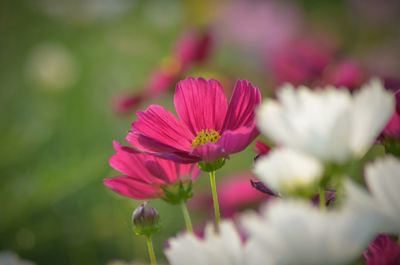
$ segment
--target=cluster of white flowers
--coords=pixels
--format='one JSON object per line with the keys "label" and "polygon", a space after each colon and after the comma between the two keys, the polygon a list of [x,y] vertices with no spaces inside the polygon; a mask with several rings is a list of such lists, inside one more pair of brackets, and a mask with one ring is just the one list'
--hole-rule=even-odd
{"label": "cluster of white flowers", "polygon": [[[274,264],[347,264],[361,256],[370,241],[378,234],[384,232],[400,235],[400,160],[391,156],[383,156],[367,164],[364,171],[368,188],[363,188],[353,180],[351,174],[344,170],[349,163],[358,163],[371,147],[394,110],[394,97],[386,91],[379,80],[374,80],[353,94],[344,89],[330,88],[315,90],[302,87],[296,89],[288,84],[279,90],[276,100],[271,99],[264,102],[257,112],[257,120],[260,131],[278,146],[272,152],[256,161],[254,173],[269,187],[282,196],[262,208],[260,213],[248,212],[240,217],[241,227],[247,236],[246,240],[242,240],[236,227],[229,221],[222,222],[218,233],[209,227],[203,240],[191,234],[184,234],[172,239],[166,253],[169,262],[173,265],[189,264],[198,265],[220,265],[243,264],[251,265]],[[308,201],[296,195],[296,191],[308,190],[312,193],[325,188],[333,183],[338,184],[332,188],[337,189],[335,207],[327,209],[315,207]],[[342,170],[334,174],[330,170],[333,166]]]}

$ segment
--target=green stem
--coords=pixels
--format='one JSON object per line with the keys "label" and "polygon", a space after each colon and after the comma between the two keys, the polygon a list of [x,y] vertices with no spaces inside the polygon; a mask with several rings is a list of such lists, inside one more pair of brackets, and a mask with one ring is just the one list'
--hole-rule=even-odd
{"label": "green stem", "polygon": [[156,257],[155,254],[153,246],[152,240],[150,236],[146,236],[146,240],[148,252],[149,257],[150,261],[150,264],[153,265],[157,265]]}
{"label": "green stem", "polygon": [[211,188],[212,192],[213,202],[214,206],[215,224],[218,232],[220,220],[220,211],[219,207],[218,196],[217,192],[215,171],[210,171],[212,172],[209,172]]}
{"label": "green stem", "polygon": [[325,210],[326,208],[325,190],[324,188],[320,188],[319,195],[319,206],[321,210]]}
{"label": "green stem", "polygon": [[191,218],[186,204],[185,202],[181,202],[181,207],[185,222],[186,228],[189,233],[193,233],[193,230]]}

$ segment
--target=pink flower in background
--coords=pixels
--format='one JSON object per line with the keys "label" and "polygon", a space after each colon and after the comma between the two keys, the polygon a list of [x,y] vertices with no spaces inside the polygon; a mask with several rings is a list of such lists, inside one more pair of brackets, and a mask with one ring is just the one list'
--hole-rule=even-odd
{"label": "pink flower in background", "polygon": [[388,123],[384,129],[383,134],[384,136],[388,137],[400,139],[400,116],[398,112],[394,112]]}
{"label": "pink flower in background", "polygon": [[[222,179],[219,183],[218,190],[218,194],[220,205],[221,215],[226,218],[231,218],[244,209],[252,208],[257,209],[260,204],[268,200],[272,197],[262,193],[255,189],[251,184],[251,180],[255,179],[255,176],[250,172],[244,172],[242,173],[236,174]],[[206,211],[213,211],[210,207],[212,204],[212,196],[208,193],[199,193],[194,199],[190,201],[190,207],[197,210]]]}
{"label": "pink flower in background", "polygon": [[119,114],[125,114],[135,109],[142,103],[145,98],[145,96],[140,93],[136,93],[138,94],[130,95],[120,95],[114,98],[113,102],[113,106],[114,112],[118,113]]}
{"label": "pink flower in background", "polygon": [[150,75],[142,90],[132,95],[128,96],[123,95],[118,97],[113,104],[113,108],[116,113],[123,114],[128,113],[135,109],[143,102],[157,97],[171,89],[176,82],[188,71],[195,65],[203,63],[209,56],[212,49],[213,37],[210,29],[202,30],[189,29],[183,33],[176,43],[173,52],[168,56],[164,58],[160,64]]}
{"label": "pink flower in background", "polygon": [[228,218],[233,217],[237,213],[245,209],[248,209],[249,207],[256,208],[263,202],[267,200],[272,197],[261,193],[257,190],[252,187],[250,180],[255,178],[252,174],[248,173],[244,173],[246,174],[241,174],[231,177],[225,181],[220,182],[218,189],[218,193],[220,204],[221,212],[222,216]]}
{"label": "pink flower in background", "polygon": [[296,86],[299,85],[312,85],[316,80],[320,79],[325,68],[333,61],[335,50],[322,42],[311,40],[298,40],[289,43],[282,48],[273,56],[272,60],[271,69],[278,83],[282,83],[289,82]]}
{"label": "pink flower in background", "polygon": [[204,62],[209,56],[212,48],[213,38],[210,30],[198,31],[192,29],[185,32],[178,41],[176,45],[175,51],[175,55],[183,69],[185,69],[192,64],[196,64]]}
{"label": "pink flower in background", "polygon": [[270,152],[271,148],[264,142],[260,140],[257,140],[254,147],[256,154],[257,152],[257,157],[264,156],[262,155],[266,155]]}
{"label": "pink flower in background", "polygon": [[273,54],[284,44],[288,42],[297,36],[303,26],[304,19],[302,10],[293,2],[281,1],[277,0],[261,1],[235,0],[237,1],[231,1],[219,6],[218,13],[216,17],[215,28],[217,32],[217,36],[223,41],[230,44],[235,44],[249,51],[259,54],[264,54],[268,57]]}
{"label": "pink flower in background", "polygon": [[253,141],[258,134],[255,122],[255,109],[261,101],[261,95],[259,89],[246,80],[237,81],[229,105],[227,99],[219,82],[215,80],[206,80],[202,78],[189,78],[178,82],[174,97],[174,103],[178,118],[164,108],[158,105],[152,105],[144,111],[137,113],[137,120],[133,122],[131,130],[127,137],[127,141],[136,148],[142,151],[179,162],[190,163],[205,161],[212,162],[243,150]]}
{"label": "pink flower in background", "polygon": [[104,185],[121,195],[136,199],[141,199],[164,198],[165,189],[182,181],[186,181],[195,180],[199,173],[198,167],[194,164],[181,164],[177,163],[150,155],[137,152],[131,148],[121,145],[116,141],[113,143],[116,154],[112,156],[109,162],[112,168],[124,174],[118,177],[110,178],[104,180]]}
{"label": "pink flower in background", "polygon": [[370,244],[368,248],[364,253],[364,257],[367,261],[367,265],[396,265],[400,264],[400,245],[394,241],[387,235],[380,235],[374,239]]}
{"label": "pink flower in background", "polygon": [[328,67],[324,76],[324,81],[325,85],[333,85],[337,87],[343,87],[351,90],[358,89],[362,84],[366,82],[368,78],[369,78],[367,74],[355,60],[347,59]]}
{"label": "pink flower in background", "polygon": [[392,91],[395,97],[396,101],[396,110],[392,115],[382,134],[385,138],[386,137],[397,139],[400,139],[400,81],[399,79],[391,78],[384,78],[384,82],[385,88],[386,88],[390,91]]}

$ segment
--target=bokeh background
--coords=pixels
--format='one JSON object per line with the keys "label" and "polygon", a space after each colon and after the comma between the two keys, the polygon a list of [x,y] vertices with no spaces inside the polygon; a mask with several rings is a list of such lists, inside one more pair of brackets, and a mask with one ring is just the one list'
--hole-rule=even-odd
{"label": "bokeh background", "polygon": [[[212,37],[212,46],[206,60],[182,73],[179,78],[193,75],[217,78],[222,81],[229,93],[235,79],[249,79],[268,96],[283,81],[304,82],[316,85],[349,80],[336,79],[335,71],[342,62],[352,62],[343,75],[358,83],[370,76],[398,78],[400,74],[400,2],[395,0],[277,1],[79,0],[0,0],[0,11],[0,251],[7,250],[38,264],[106,264],[113,260],[147,260],[144,240],[131,234],[131,211],[140,203],[119,196],[106,189],[102,183],[103,178],[117,175],[109,166],[108,159],[113,154],[112,139],[123,142],[136,111],[155,101],[172,109],[173,86],[150,100],[142,101],[126,109],[118,109],[118,97],[143,92],[151,75],[170,56],[182,33],[192,30],[208,31]],[[167,238],[179,232],[184,227],[179,207],[170,206],[161,201],[153,201],[153,205],[160,211],[164,229],[154,237],[160,258]],[[231,174],[250,171],[255,153],[252,146],[243,153],[233,156],[218,174],[220,182],[229,180]],[[202,177],[195,187],[195,196],[202,197],[192,205],[195,222],[200,227],[210,215],[206,210],[210,201],[203,198],[208,191],[207,177]],[[310,66],[314,59],[318,69],[303,74]],[[318,65],[321,56],[333,62]],[[285,58],[294,52],[294,59],[288,64]],[[307,47],[297,51],[304,43]]]}

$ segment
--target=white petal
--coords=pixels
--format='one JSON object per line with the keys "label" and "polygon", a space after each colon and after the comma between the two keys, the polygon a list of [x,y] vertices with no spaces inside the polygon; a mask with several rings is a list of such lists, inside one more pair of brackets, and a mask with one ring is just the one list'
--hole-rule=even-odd
{"label": "white petal", "polygon": [[198,265],[240,265],[244,264],[244,259],[245,251],[238,233],[232,223],[228,221],[225,221],[220,224],[220,232],[217,234],[211,226],[206,227],[205,239],[198,239],[195,235],[187,233],[176,238],[170,240],[170,247],[165,252],[166,255],[171,265],[185,265],[189,264]]}
{"label": "white petal", "polygon": [[349,92],[344,90],[330,89],[314,91],[304,87],[301,87],[296,90],[292,87],[288,86],[283,88],[277,93],[278,101],[268,100],[257,110],[257,123],[261,132],[278,144],[297,149],[325,160],[332,160],[336,162],[342,162],[349,156],[350,152],[348,141],[350,132],[351,112],[351,98]]}
{"label": "white petal", "polygon": [[388,218],[385,232],[391,232],[400,233],[400,160],[391,156],[386,156],[388,157],[382,158],[367,166],[366,171],[366,180],[371,191],[380,209],[382,209]]}
{"label": "white petal", "polygon": [[[317,265],[322,264],[347,264],[359,256],[365,248],[372,237],[373,233],[369,231],[374,227],[364,225],[363,220],[364,216],[346,211],[321,212],[318,208],[314,208],[308,203],[301,201],[290,201],[278,200],[271,203],[263,209],[260,217],[253,214],[247,214],[242,219],[242,225],[249,234],[249,241],[257,247],[249,247],[249,251],[255,256],[255,260],[261,260],[263,255],[274,258],[274,264],[296,265],[301,264]],[[257,251],[263,251],[263,253],[259,253],[257,258]]]}
{"label": "white petal", "polygon": [[385,90],[381,81],[377,79],[373,79],[358,92],[354,97],[354,101],[352,119],[352,130],[350,142],[353,152],[357,157],[361,157],[368,150],[384,127],[387,123],[394,110],[395,101],[391,93]]}
{"label": "white petal", "polygon": [[272,151],[266,156],[259,158],[256,162],[254,171],[257,176],[269,187],[275,191],[284,193],[287,190],[292,190],[298,188],[306,188],[311,186],[321,179],[323,171],[323,165],[316,159],[307,155],[288,148],[279,148]]}

